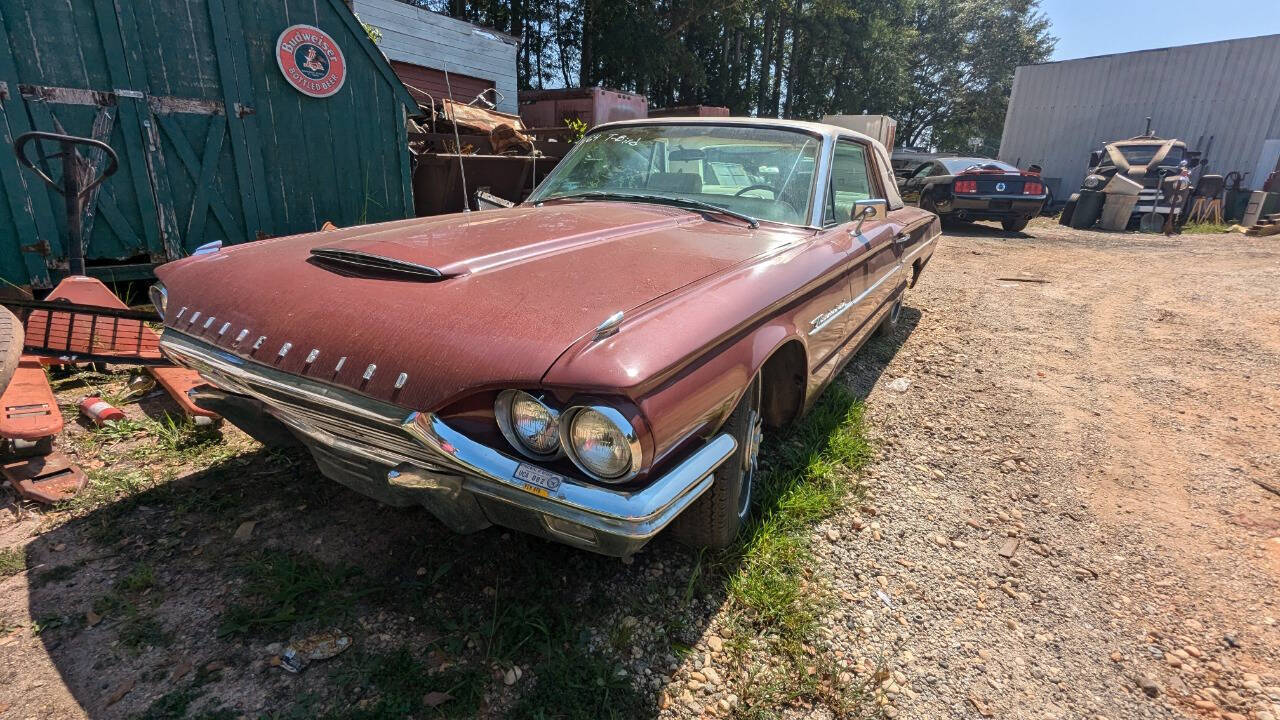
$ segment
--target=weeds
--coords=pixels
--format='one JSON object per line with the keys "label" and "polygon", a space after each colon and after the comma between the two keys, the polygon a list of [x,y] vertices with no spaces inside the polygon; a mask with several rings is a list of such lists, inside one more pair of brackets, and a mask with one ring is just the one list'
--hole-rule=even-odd
{"label": "weeds", "polygon": [[293,624],[320,620],[333,621],[345,614],[360,597],[376,591],[376,587],[360,587],[355,580],[362,572],[354,567],[330,567],[308,556],[277,551],[264,551],[251,557],[242,569],[247,580],[243,588],[245,599],[231,607],[224,616],[220,629],[222,635],[248,635],[267,630],[287,630]]}
{"label": "weeds", "polygon": [[0,548],[0,577],[6,577],[20,573],[25,569],[25,563],[23,552],[16,548]]}
{"label": "weeds", "polygon": [[733,567],[728,578],[728,590],[737,623],[758,634],[776,663],[743,690],[745,708],[751,705],[753,698],[770,706],[801,699],[820,700],[838,708],[850,700],[819,680],[832,677],[828,674],[811,672],[814,663],[803,647],[812,640],[822,613],[832,600],[805,577],[813,559],[808,541],[814,525],[840,509],[850,496],[861,491],[851,475],[870,458],[870,449],[863,431],[863,408],[850,391],[837,384],[821,397],[807,419],[773,443],[770,466],[759,488],[760,508],[728,559]]}
{"label": "weeds", "polygon": [[[363,689],[372,700],[363,707],[343,709],[328,716],[334,720],[368,720],[413,717],[475,717],[479,709],[485,685],[484,674],[474,669],[458,668],[434,672],[408,650],[401,649],[390,653],[358,656],[340,679],[349,694]],[[444,693],[447,697],[436,695],[427,701],[430,693]]]}
{"label": "weeds", "polygon": [[1187,222],[1181,229],[1182,234],[1214,234],[1228,232],[1231,226],[1231,223],[1217,223],[1205,221],[1203,222]]}

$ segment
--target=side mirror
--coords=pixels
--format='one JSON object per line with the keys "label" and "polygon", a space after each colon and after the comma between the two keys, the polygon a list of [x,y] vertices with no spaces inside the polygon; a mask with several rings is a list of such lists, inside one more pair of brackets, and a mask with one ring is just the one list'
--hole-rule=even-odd
{"label": "side mirror", "polygon": [[851,213],[851,221],[855,222],[854,234],[860,234],[863,223],[868,220],[875,220],[884,219],[887,215],[887,201],[882,199],[869,199],[856,201]]}

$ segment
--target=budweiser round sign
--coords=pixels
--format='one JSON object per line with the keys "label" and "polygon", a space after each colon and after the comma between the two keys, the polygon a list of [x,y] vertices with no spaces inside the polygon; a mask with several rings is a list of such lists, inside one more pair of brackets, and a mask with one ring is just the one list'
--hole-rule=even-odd
{"label": "budweiser round sign", "polygon": [[344,55],[332,37],[320,29],[310,25],[298,24],[288,28],[281,33],[276,43],[276,58],[281,71],[289,83],[299,91],[311,97],[322,98],[332,96],[340,90],[344,83],[347,72]]}

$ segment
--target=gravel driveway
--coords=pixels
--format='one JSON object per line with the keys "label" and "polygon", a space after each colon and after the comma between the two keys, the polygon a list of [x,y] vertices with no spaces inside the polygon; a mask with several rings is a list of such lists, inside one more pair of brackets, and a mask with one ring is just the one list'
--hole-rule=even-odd
{"label": "gravel driveway", "polygon": [[846,516],[822,536],[823,572],[835,579],[844,602],[831,626],[834,646],[878,668],[879,700],[890,717],[1119,718],[1168,717],[1280,719],[1280,498],[1263,487],[1280,485],[1280,243],[1230,234],[1173,237],[1076,231],[1040,220],[1023,235],[974,226],[949,234],[911,296],[905,342],[869,393],[866,417],[882,448],[867,472],[874,518]]}

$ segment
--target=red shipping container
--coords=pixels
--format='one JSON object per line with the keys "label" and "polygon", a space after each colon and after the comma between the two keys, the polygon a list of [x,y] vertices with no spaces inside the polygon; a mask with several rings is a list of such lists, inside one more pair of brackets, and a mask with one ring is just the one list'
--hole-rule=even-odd
{"label": "red shipping container", "polygon": [[575,119],[583,121],[590,128],[607,122],[648,117],[648,102],[645,96],[597,87],[522,91],[519,97],[521,118],[528,128],[564,128],[566,120]]}

